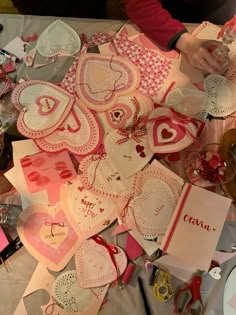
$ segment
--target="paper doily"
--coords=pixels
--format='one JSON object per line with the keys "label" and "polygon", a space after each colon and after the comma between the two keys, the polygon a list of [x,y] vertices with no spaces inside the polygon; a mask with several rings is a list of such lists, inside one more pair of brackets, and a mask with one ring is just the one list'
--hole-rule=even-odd
{"label": "paper doily", "polygon": [[215,117],[224,117],[229,115],[236,111],[236,85],[235,85],[224,77],[219,75],[210,75],[205,79],[204,84],[207,96],[204,102],[204,107],[206,111],[210,114]]}
{"label": "paper doily", "polygon": [[100,194],[116,198],[122,195],[127,195],[131,193],[133,187],[134,181],[134,177],[126,178],[122,177],[120,173],[113,166],[110,160],[106,154],[97,154],[95,155],[91,155],[87,157],[82,160],[79,167],[82,172],[80,179],[85,188],[96,194]]}
{"label": "paper doily", "polygon": [[[108,288],[108,285],[100,288],[88,289],[84,289],[80,287],[78,282],[77,275],[76,271],[67,271],[58,276],[55,281],[53,287],[53,296],[58,304],[67,312],[78,312],[82,314],[91,315],[96,315],[98,310],[96,304],[98,303],[101,305]],[[94,306],[96,306],[96,313],[94,313]]]}
{"label": "paper doily", "polygon": [[75,261],[78,280],[80,286],[84,288],[88,288],[99,287],[111,283],[120,277],[124,272],[127,266],[127,258],[125,252],[120,248],[116,246],[106,244],[98,235],[98,240],[100,239],[105,246],[101,245],[93,239],[85,240],[81,245],[75,255]]}
{"label": "paper doily", "polygon": [[102,129],[98,120],[94,113],[93,113],[79,100],[77,98],[74,104],[70,113],[60,126],[58,127],[56,131],[45,137],[40,139],[36,139],[35,141],[39,147],[43,150],[50,152],[60,151],[66,149],[73,153],[77,155],[86,155],[90,154],[98,149],[102,141]]}
{"label": "paper doily", "polygon": [[117,218],[116,209],[116,204],[113,200],[108,197],[100,196],[96,195],[85,189],[78,177],[77,180],[72,181],[61,186],[61,202],[64,210],[70,223],[74,228],[78,235],[81,240],[88,238],[100,232],[108,226]]}
{"label": "paper doily", "polygon": [[152,97],[157,96],[167,77],[171,68],[172,61],[167,59],[164,57],[149,49],[140,46],[133,42],[129,40],[124,36],[114,37],[113,42],[120,56],[126,57],[134,64],[136,65],[140,72],[141,79],[140,84],[139,90],[148,95]]}
{"label": "paper doily", "polygon": [[81,46],[81,41],[79,35],[67,24],[60,20],[56,20],[46,28],[39,38],[37,44],[37,49],[40,54],[45,57],[49,58],[57,55],[61,55],[70,56],[76,54],[80,50]]}
{"label": "paper doily", "polygon": [[74,96],[56,85],[45,81],[31,80],[18,85],[13,91],[11,98],[14,105],[18,111],[20,111],[17,122],[18,131],[25,136],[29,138],[41,138],[48,135],[58,128],[68,115],[74,102]]}
{"label": "paper doily", "polygon": [[78,64],[76,76],[76,91],[78,95],[88,108],[98,111],[104,111],[109,109],[116,103],[118,96],[128,94],[134,90],[139,86],[140,80],[139,72],[135,65],[124,58],[115,56],[109,56],[89,53],[81,55]]}
{"label": "paper doily", "polygon": [[158,107],[152,111],[148,118],[147,128],[148,134],[148,143],[151,151],[157,153],[168,153],[179,152],[193,143],[195,138],[197,134],[197,129],[194,123],[186,116],[180,116],[180,114],[167,107]]}
{"label": "paper doily", "polygon": [[39,261],[46,265],[50,269],[56,271],[62,270],[67,264],[76,251],[79,246],[79,242],[78,237],[68,221],[63,210],[63,208],[59,203],[53,207],[46,206],[41,204],[35,204],[27,208],[19,215],[19,219],[17,223],[17,231],[21,240],[28,251]]}

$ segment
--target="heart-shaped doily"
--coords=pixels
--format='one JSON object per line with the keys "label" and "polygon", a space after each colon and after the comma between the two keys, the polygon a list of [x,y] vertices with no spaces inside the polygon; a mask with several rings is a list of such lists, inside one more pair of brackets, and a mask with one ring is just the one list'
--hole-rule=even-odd
{"label": "heart-shaped doily", "polygon": [[114,130],[114,129],[125,128],[132,124],[134,116],[136,113],[138,103],[139,107],[139,116],[145,116],[150,114],[153,109],[153,103],[152,99],[148,96],[138,91],[134,92],[124,96],[120,96],[114,106],[108,110],[102,113],[97,113],[103,127],[104,133],[107,134]]}
{"label": "heart-shaped doily", "polygon": [[171,109],[167,107],[158,107],[152,111],[148,118],[147,130],[148,134],[148,140],[149,146],[151,151],[157,153],[168,153],[179,152],[193,143],[196,137],[197,133],[197,129],[195,124],[188,117],[178,113]]}
{"label": "heart-shaped doily", "polygon": [[63,269],[69,261],[76,251],[80,243],[77,235],[66,218],[63,208],[59,202],[53,207],[46,206],[41,204],[35,204],[25,209],[20,215],[17,224],[17,231],[21,240],[28,251],[40,262],[46,265],[50,270],[59,271]]}
{"label": "heart-shaped doily", "polygon": [[77,69],[76,78],[76,91],[79,97],[86,105],[90,109],[98,111],[104,111],[109,109],[116,103],[119,96],[129,94],[139,86],[140,81],[139,72],[135,65],[128,61],[124,58],[115,56],[114,55],[110,56],[89,53],[91,54],[82,54],[80,57]]}
{"label": "heart-shaped doily", "polygon": [[132,137],[132,133],[127,132],[122,129],[122,135],[120,132],[120,128],[110,133],[106,138],[104,142],[105,150],[113,165],[123,177],[127,178],[135,174],[139,171],[146,166],[146,165],[150,160],[154,154],[150,150],[147,143],[147,136],[138,136],[137,139]]}
{"label": "heart-shaped doily", "polygon": [[41,138],[50,134],[59,127],[68,115],[75,100],[73,95],[72,95],[63,89],[51,83],[44,81],[33,80],[31,81],[27,81],[17,86],[13,91],[11,98],[13,103],[16,108],[20,112],[18,117],[17,124],[18,131],[25,136],[29,138]]}
{"label": "heart-shaped doily", "polygon": [[46,28],[39,38],[37,44],[37,48],[39,53],[43,56],[49,58],[58,55],[63,55],[70,56],[76,54],[80,50],[81,46],[81,41],[79,35],[67,24],[60,20],[56,20]]}
{"label": "heart-shaped doily", "polygon": [[219,75],[209,75],[204,82],[205,89],[207,95],[205,99],[204,106],[205,110],[211,115],[215,117],[224,117],[229,115],[236,111],[236,85],[235,85],[224,77]]}
{"label": "heart-shaped doily", "polygon": [[54,283],[52,293],[55,300],[63,309],[63,310],[72,314],[74,313],[84,315],[97,315],[102,303],[106,293],[108,289],[108,286],[104,286],[100,288],[86,289],[83,288],[79,285],[76,271],[74,270],[72,271],[68,271],[63,273],[57,277]]}
{"label": "heart-shaped doily", "polygon": [[63,184],[61,188],[61,202],[64,210],[65,210],[67,217],[71,224],[74,228],[78,235],[81,240],[88,238],[98,233],[109,226],[117,217],[116,210],[116,205],[114,201],[108,197],[96,195],[90,191],[85,189],[78,176],[77,179],[68,183]]}
{"label": "heart-shaped doily", "polygon": [[125,178],[120,174],[118,170],[114,168],[106,153],[101,154],[91,155],[84,158],[81,162],[79,167],[82,172],[80,179],[85,188],[96,194],[100,194],[112,197],[118,197],[122,195],[126,195],[131,194],[134,182],[134,177]]}
{"label": "heart-shaped doily", "polygon": [[106,244],[104,240],[100,237],[96,235],[95,239],[90,239],[83,242],[78,250],[75,255],[75,261],[77,274],[79,283],[81,287],[85,288],[89,288],[98,287],[111,283],[120,277],[124,272],[127,266],[127,258],[125,252],[120,248],[116,246]]}
{"label": "heart-shaped doily", "polygon": [[37,144],[42,150],[50,152],[60,151],[66,149],[73,153],[77,155],[86,155],[90,154],[98,149],[101,143],[102,139],[102,129],[98,120],[96,117],[80,100],[76,99],[74,104],[70,113],[56,131],[45,137],[40,139],[35,140]]}

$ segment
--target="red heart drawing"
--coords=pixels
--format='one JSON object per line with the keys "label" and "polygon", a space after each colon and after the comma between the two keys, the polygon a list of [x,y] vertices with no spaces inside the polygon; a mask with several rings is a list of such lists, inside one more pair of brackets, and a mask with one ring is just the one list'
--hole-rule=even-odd
{"label": "red heart drawing", "polygon": [[145,156],[146,158],[146,155],[144,151],[140,153],[140,157],[144,158]]}
{"label": "red heart drawing", "polygon": [[84,187],[83,186],[79,186],[78,189],[79,191],[83,191],[84,189]]}
{"label": "red heart drawing", "polygon": [[138,145],[137,144],[136,149],[137,153],[139,153],[143,151],[144,151],[144,146]]}
{"label": "red heart drawing", "polygon": [[164,139],[168,139],[172,137],[173,135],[174,134],[166,129],[163,129],[161,133],[161,134]]}
{"label": "red heart drawing", "polygon": [[104,208],[100,208],[100,212],[101,214],[104,210]]}

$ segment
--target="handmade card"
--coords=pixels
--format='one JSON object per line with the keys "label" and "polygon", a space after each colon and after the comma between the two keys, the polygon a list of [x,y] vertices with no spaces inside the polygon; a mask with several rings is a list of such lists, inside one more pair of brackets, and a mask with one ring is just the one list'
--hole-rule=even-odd
{"label": "handmade card", "polygon": [[231,203],[231,200],[225,197],[190,184],[185,184],[185,186],[180,197],[169,224],[164,238],[161,247],[162,250],[182,260],[187,263],[200,269],[208,271],[214,254],[217,243],[219,238]]}
{"label": "handmade card", "polygon": [[50,269],[56,271],[62,270],[66,265],[79,247],[80,242],[77,235],[67,219],[64,210],[60,203],[58,203],[53,207],[45,206],[41,204],[36,204],[29,207],[20,214],[17,224],[17,231],[21,240],[28,251],[39,261],[45,264]]}

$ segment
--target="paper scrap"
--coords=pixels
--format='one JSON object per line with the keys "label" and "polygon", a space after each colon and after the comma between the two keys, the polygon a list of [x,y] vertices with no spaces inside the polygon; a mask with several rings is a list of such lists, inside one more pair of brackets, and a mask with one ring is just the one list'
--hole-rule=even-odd
{"label": "paper scrap", "polygon": [[130,233],[127,233],[127,236],[125,250],[127,255],[129,259],[134,260],[138,257],[142,255],[143,254],[143,250],[139,243],[138,243]]}

